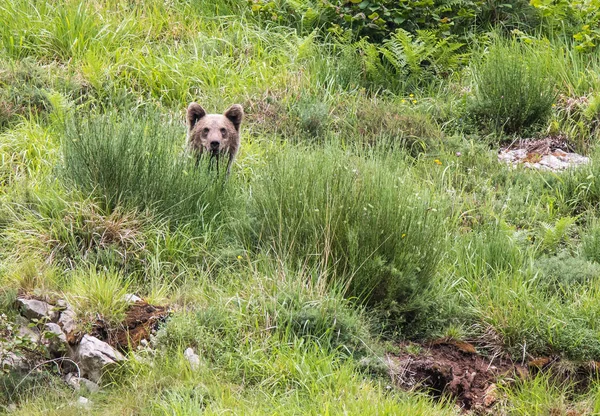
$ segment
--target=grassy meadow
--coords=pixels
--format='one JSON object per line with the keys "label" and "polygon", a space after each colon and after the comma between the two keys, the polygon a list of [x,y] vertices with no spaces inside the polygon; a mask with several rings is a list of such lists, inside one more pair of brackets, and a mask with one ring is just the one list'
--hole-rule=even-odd
{"label": "grassy meadow", "polygon": [[[194,415],[199,414],[280,415],[463,415],[451,399],[437,400],[419,390],[403,391],[390,378],[385,357],[408,341],[423,343],[441,338],[470,342],[484,355],[504,354],[521,364],[542,356],[562,361],[562,375],[540,373],[516,382],[498,383],[500,395],[490,415],[600,415],[600,385],[594,372],[583,390],[571,380],[580,364],[600,361],[600,87],[600,52],[594,47],[599,28],[582,23],[570,33],[551,19],[570,18],[575,28],[582,16],[535,2],[506,0],[511,9],[482,9],[467,34],[399,29],[383,36],[380,21],[356,30],[325,21],[336,16],[320,2],[216,0],[64,1],[0,0],[0,341],[19,353],[19,344],[2,336],[19,315],[14,302],[19,294],[66,299],[73,305],[83,329],[97,318],[118,327],[127,307],[122,296],[133,292],[151,304],[168,306],[172,311],[153,341],[154,348],[129,353],[127,363],[104,375],[100,392],[86,394],[93,404],[84,410],[71,404],[80,396],[62,381],[51,364],[25,377],[0,371],[0,411],[16,415]],[[243,104],[242,147],[229,178],[196,167],[185,151],[185,108],[193,100],[215,114],[235,103]],[[521,138],[561,137],[592,160],[587,166],[559,173],[513,168],[497,162],[498,147]],[[182,353],[190,346],[200,356],[200,366],[193,371]]]}

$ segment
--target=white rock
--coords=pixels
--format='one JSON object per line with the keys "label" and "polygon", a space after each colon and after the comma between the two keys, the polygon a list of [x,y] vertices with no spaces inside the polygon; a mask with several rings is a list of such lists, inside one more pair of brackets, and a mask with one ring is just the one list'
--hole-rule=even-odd
{"label": "white rock", "polygon": [[108,344],[86,333],[83,337],[80,343],[74,350],[74,359],[79,365],[82,375],[95,382],[100,379],[102,372],[105,367],[113,365],[117,362],[125,360],[124,356],[113,348]]}
{"label": "white rock", "polygon": [[82,396],[80,396],[75,404],[79,407],[87,409],[91,408],[93,402],[86,398]]}
{"label": "white rock", "polygon": [[561,170],[565,169],[569,167],[569,164],[560,160],[555,156],[551,155],[546,155],[544,156],[543,156],[539,163],[543,166],[546,166],[554,170]]}
{"label": "white rock", "polygon": [[29,319],[47,319],[53,322],[58,317],[56,311],[53,310],[53,306],[45,302],[34,299],[26,299],[20,298],[16,300],[20,307],[22,315]]}
{"label": "white rock", "polygon": [[76,331],[77,327],[76,322],[76,315],[73,310],[69,308],[61,312],[60,317],[58,321],[59,326],[61,326],[63,332],[67,335],[69,335]]}
{"label": "white rock", "polygon": [[143,300],[135,294],[125,294],[123,298],[125,302],[132,303],[134,303],[138,302]]}
{"label": "white rock", "polygon": [[197,370],[200,364],[200,359],[198,355],[196,354],[192,348],[187,348],[184,352],[184,356],[188,361],[192,370]]}

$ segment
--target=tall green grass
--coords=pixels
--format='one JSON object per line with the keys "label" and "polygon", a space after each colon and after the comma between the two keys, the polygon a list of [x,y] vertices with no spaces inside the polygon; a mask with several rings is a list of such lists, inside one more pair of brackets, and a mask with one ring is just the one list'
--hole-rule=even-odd
{"label": "tall green grass", "polygon": [[252,238],[251,243],[297,267],[308,265],[315,266],[327,274],[351,296],[356,296],[370,304],[384,307],[397,318],[407,319],[421,307],[423,300],[421,296],[433,277],[443,249],[445,212],[438,200],[419,186],[419,182],[408,175],[403,162],[399,158],[374,157],[358,158],[332,145],[322,148],[309,148],[297,147],[273,158],[252,187],[252,202],[250,206],[251,227],[248,233]]}
{"label": "tall green grass", "polygon": [[67,124],[63,145],[64,166],[62,170],[65,179],[76,185],[82,190],[99,196],[109,211],[121,205],[143,212],[147,210],[176,224],[191,223],[202,229],[218,226],[222,208],[228,204],[228,188],[223,175],[209,170],[206,161],[199,168],[195,168],[195,160],[183,150],[186,126],[162,120],[156,113],[130,111],[119,117],[114,113],[99,116],[89,119],[74,118]]}

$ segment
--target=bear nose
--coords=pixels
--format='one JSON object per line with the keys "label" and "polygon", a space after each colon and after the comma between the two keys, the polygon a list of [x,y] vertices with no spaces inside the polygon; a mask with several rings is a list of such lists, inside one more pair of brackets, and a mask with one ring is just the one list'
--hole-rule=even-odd
{"label": "bear nose", "polygon": [[220,142],[218,141],[211,141],[210,144],[211,149],[216,150],[214,149],[218,149]]}

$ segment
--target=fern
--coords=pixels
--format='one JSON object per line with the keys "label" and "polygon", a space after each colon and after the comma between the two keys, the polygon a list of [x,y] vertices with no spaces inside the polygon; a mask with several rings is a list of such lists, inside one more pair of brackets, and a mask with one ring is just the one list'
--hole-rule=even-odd
{"label": "fern", "polygon": [[397,29],[378,49],[384,63],[394,71],[396,75],[404,77],[411,86],[419,86],[435,77],[444,76],[456,69],[466,60],[467,54],[459,52],[464,44],[457,42],[453,42],[447,38],[439,38],[435,32],[428,30],[418,30],[415,36],[402,29]]}
{"label": "fern", "polygon": [[569,236],[572,226],[576,223],[577,217],[566,216],[559,219],[556,222],[553,226],[546,223],[542,223],[542,233],[541,250],[545,252],[551,252],[555,251],[563,241]]}

